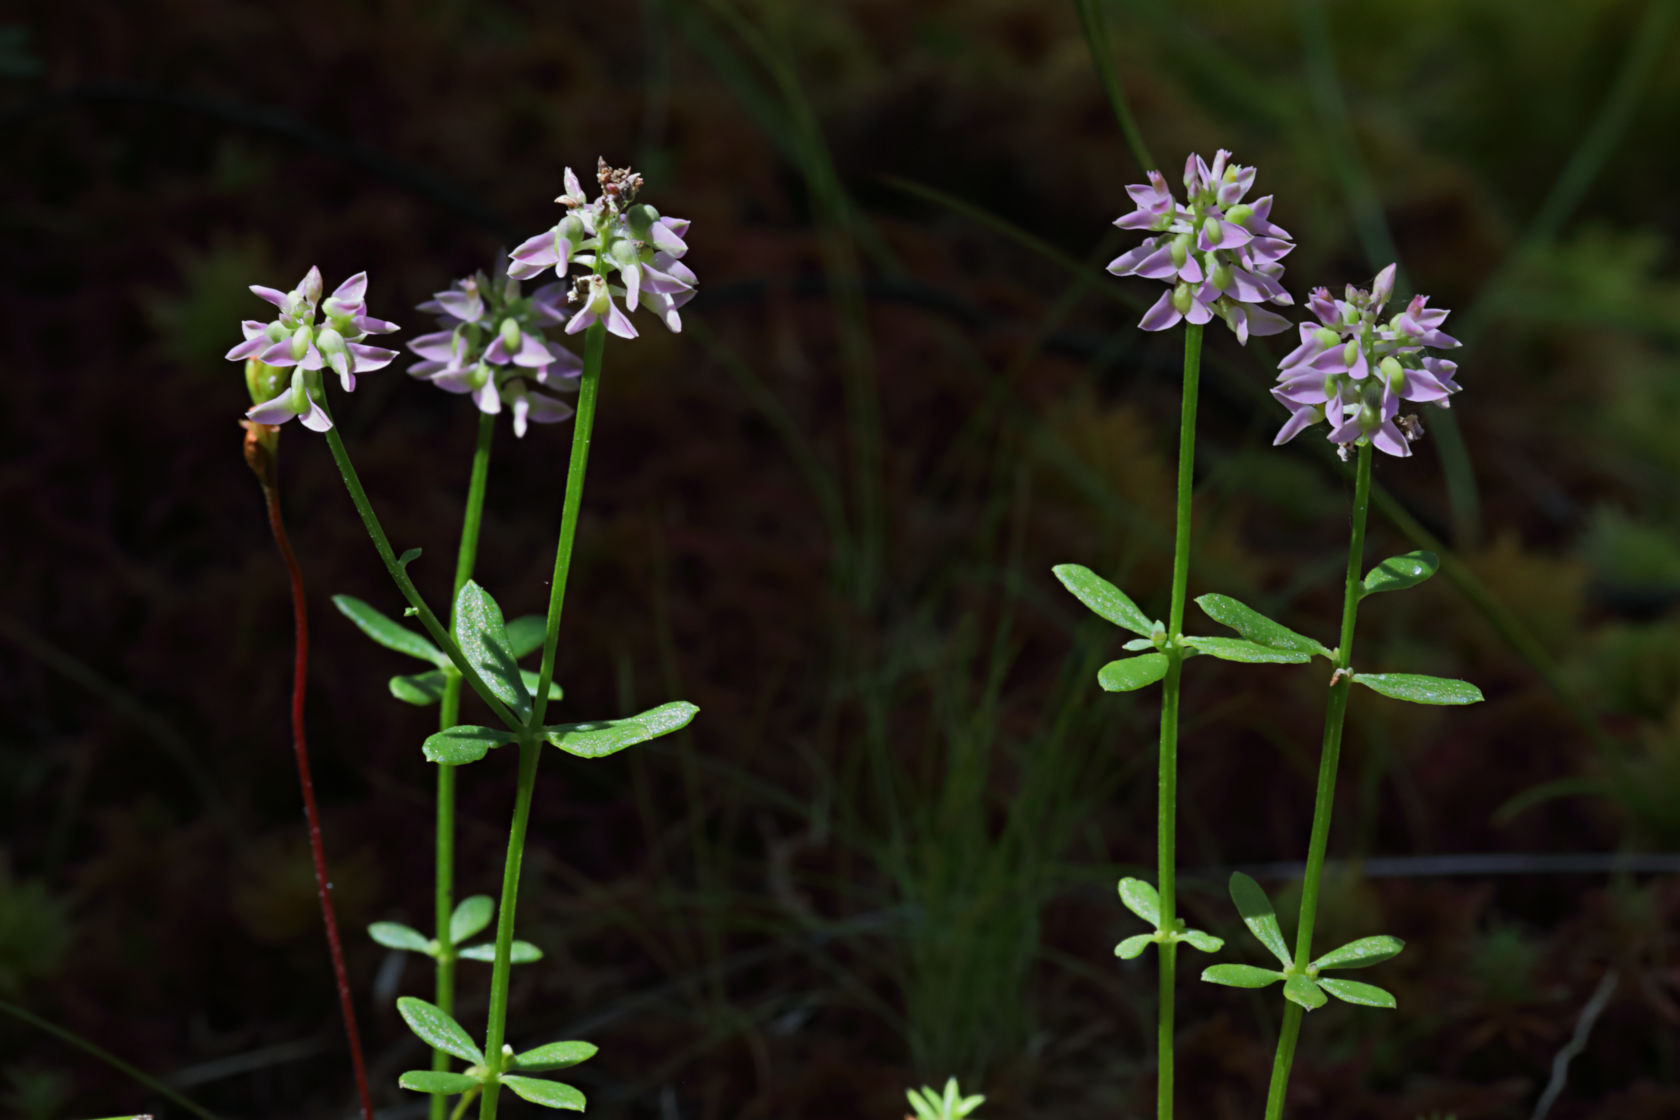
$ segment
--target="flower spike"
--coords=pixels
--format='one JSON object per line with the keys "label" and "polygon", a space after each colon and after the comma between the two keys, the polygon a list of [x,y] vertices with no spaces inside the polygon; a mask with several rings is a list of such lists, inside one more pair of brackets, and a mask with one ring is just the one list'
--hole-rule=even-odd
{"label": "flower spike", "polygon": [[1108,271],[1118,276],[1134,275],[1160,280],[1172,286],[1144,315],[1139,327],[1152,331],[1165,330],[1183,321],[1199,325],[1221,317],[1244,345],[1250,335],[1270,335],[1287,329],[1288,321],[1260,305],[1290,306],[1293,301],[1278,280],[1284,269],[1280,259],[1295,247],[1287,231],[1269,221],[1272,195],[1248,204],[1241,202],[1255,179],[1255,169],[1230,163],[1230,153],[1220,149],[1211,166],[1199,154],[1187,157],[1183,179],[1189,202],[1178,204],[1160,171],[1147,172],[1148,183],[1126,186],[1135,209],[1114,222],[1120,228],[1150,231],[1153,235],[1109,264]]}

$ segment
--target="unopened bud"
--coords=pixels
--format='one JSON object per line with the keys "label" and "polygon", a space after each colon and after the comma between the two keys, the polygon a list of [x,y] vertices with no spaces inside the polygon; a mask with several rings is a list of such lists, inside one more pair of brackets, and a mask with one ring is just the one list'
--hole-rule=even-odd
{"label": "unopened bud", "polygon": [[1215,246],[1220,244],[1223,238],[1222,226],[1217,218],[1210,216],[1203,221],[1202,233],[1207,242]]}
{"label": "unopened bud", "polygon": [[1226,220],[1245,227],[1252,218],[1254,213],[1253,208],[1246,204],[1239,204],[1226,212],[1225,216]]}
{"label": "unopened bud", "polygon": [[518,324],[512,317],[502,320],[499,333],[501,341],[510,354],[517,353],[520,345],[520,329]]}
{"label": "unopened bud", "polygon": [[1391,389],[1398,393],[1404,386],[1406,377],[1405,369],[1396,358],[1390,356],[1384,358],[1380,364],[1379,368]]}

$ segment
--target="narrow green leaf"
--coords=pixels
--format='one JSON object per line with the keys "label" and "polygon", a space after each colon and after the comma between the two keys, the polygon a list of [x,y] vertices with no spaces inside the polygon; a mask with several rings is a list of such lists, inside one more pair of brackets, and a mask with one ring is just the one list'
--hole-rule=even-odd
{"label": "narrow green leaf", "polygon": [[1428,579],[1438,570],[1439,560],[1434,552],[1419,550],[1386,559],[1365,575],[1360,592],[1361,598],[1381,592],[1399,590],[1414,586]]}
{"label": "narrow green leaf", "polygon": [[446,680],[445,673],[440,670],[432,670],[421,673],[390,678],[388,687],[392,696],[407,703],[419,706],[429,706],[439,702],[444,692]]}
{"label": "narrow green leaf", "polygon": [[1354,681],[1381,694],[1399,700],[1426,705],[1463,705],[1483,701],[1483,695],[1477,687],[1465,681],[1424,675],[1391,673],[1379,674],[1356,673],[1353,677]]}
{"label": "narrow green leaf", "polygon": [[405,550],[397,559],[397,563],[399,567],[405,568],[422,555],[422,549],[415,547]]}
{"label": "narrow green leaf", "polygon": [[336,595],[331,599],[339,611],[352,622],[367,636],[385,648],[440,666],[448,663],[447,657],[425,637],[408,629],[364,601],[348,595]]}
{"label": "narrow green leaf", "polygon": [[1141,636],[1150,637],[1154,626],[1132,600],[1111,583],[1103,579],[1082,565],[1062,564],[1054,567],[1053,572],[1061,583],[1085,605],[1094,612],[1114,624]]}
{"label": "narrow green leaf", "polygon": [[547,741],[565,751],[584,758],[598,758],[681,729],[693,719],[698,710],[693,704],[679,701],[668,703],[630,717],[614,720],[552,725],[544,728]]}
{"label": "narrow green leaf", "polygon": [[461,589],[456,601],[455,637],[466,659],[482,676],[492,693],[521,717],[529,716],[530,694],[522,682],[499,606],[489,594],[475,582],[469,580]]}
{"label": "narrow green leaf", "polygon": [[1244,638],[1258,644],[1279,649],[1289,649],[1329,657],[1330,651],[1316,640],[1282,625],[1234,598],[1218,594],[1204,594],[1195,600],[1199,607],[1215,621],[1234,630]]}
{"label": "narrow green leaf", "polygon": [[403,1073],[399,1079],[399,1087],[421,1092],[450,1094],[461,1093],[480,1088],[482,1084],[478,1079],[464,1073],[422,1070],[412,1070]]}
{"label": "narrow green leaf", "polygon": [[1135,638],[1127,641],[1122,645],[1122,649],[1132,652],[1156,649],[1155,642],[1150,638]]}
{"label": "narrow green leaf", "polygon": [[1397,1001],[1391,993],[1380,987],[1360,982],[1334,978],[1319,977],[1318,985],[1337,998],[1347,1002],[1376,1008],[1397,1009]]}
{"label": "narrow green leaf", "polygon": [[1184,643],[1189,647],[1222,660],[1245,663],[1305,663],[1311,661],[1311,654],[1304,651],[1273,647],[1242,639],[1195,636],[1185,636]]}
{"label": "narrow green leaf", "polygon": [[1178,939],[1186,942],[1199,951],[1210,953],[1218,952],[1224,945],[1223,939],[1200,930],[1190,929],[1179,932]]}
{"label": "narrow green leaf", "polygon": [[930,1089],[924,1087],[918,1091],[913,1089],[907,1091],[907,1097],[916,1115],[918,1120],[940,1120],[938,1102],[938,1098],[933,1095]]}
{"label": "narrow green leaf", "polygon": [[515,1061],[518,1070],[540,1071],[568,1068],[594,1057],[598,1050],[597,1046],[585,1041],[557,1041],[517,1054]]}
{"label": "narrow green leaf", "polygon": [[1343,969],[1368,967],[1392,958],[1402,951],[1405,942],[1388,935],[1378,935],[1356,940],[1331,951],[1312,962],[1312,967],[1319,969]]}
{"label": "narrow green leaf", "polygon": [[1309,1011],[1314,1010],[1327,1002],[1326,997],[1312,978],[1302,974],[1287,977],[1284,987],[1284,994],[1286,998]]}
{"label": "narrow green leaf", "polygon": [[1251,876],[1234,871],[1229,880],[1229,892],[1245,923],[1253,935],[1287,968],[1291,961],[1276,914],[1265,893]]}
{"label": "narrow green leaf", "polygon": [[521,659],[542,647],[546,636],[546,618],[542,615],[531,614],[518,617],[506,623],[506,630],[511,651],[516,659]]}
{"label": "narrow green leaf", "polygon": [[435,1005],[415,997],[400,997],[397,1002],[399,1012],[414,1033],[436,1049],[444,1051],[472,1064],[483,1065],[484,1056],[461,1025]]}
{"label": "narrow green leaf", "polygon": [[[520,673],[521,681],[527,693],[534,695],[538,682],[538,675],[537,671],[521,669]],[[563,699],[564,694],[560,684],[551,681],[548,690],[548,699],[552,701]]]}
{"label": "narrow green leaf", "polygon": [[368,933],[375,942],[388,948],[399,950],[412,951],[435,956],[434,948],[430,940],[418,931],[401,923],[389,922],[374,922],[368,928]]}
{"label": "narrow green leaf", "polygon": [[[532,963],[541,959],[543,955],[541,950],[531,942],[515,939],[510,945],[510,963],[515,964]],[[460,958],[485,962],[494,962],[495,946],[492,941],[459,949],[456,955]]]}
{"label": "narrow green leaf", "polygon": [[475,895],[462,900],[456,907],[451,916],[449,926],[450,941],[452,945],[459,945],[488,926],[494,915],[494,902],[489,895]]}
{"label": "narrow green leaf", "polygon": [[1135,690],[1161,680],[1166,674],[1169,662],[1166,656],[1158,652],[1109,662],[1098,671],[1098,683],[1104,690],[1118,692]]}
{"label": "narrow green leaf", "polygon": [[1285,977],[1281,972],[1249,965],[1232,963],[1212,965],[1203,970],[1201,979],[1207,982],[1235,987],[1254,989],[1266,987]]}
{"label": "narrow green leaf", "polygon": [[1115,953],[1118,958],[1125,960],[1131,960],[1141,955],[1155,939],[1153,934],[1140,934],[1126,938],[1116,946]]}
{"label": "narrow green leaf", "polygon": [[501,1083],[528,1102],[551,1108],[585,1111],[586,1101],[584,1094],[571,1086],[556,1082],[508,1074],[500,1076]]}
{"label": "narrow green leaf", "polygon": [[423,743],[424,756],[429,761],[442,764],[461,765],[482,759],[491,749],[514,741],[512,733],[505,729],[473,725],[459,725],[430,735]]}
{"label": "narrow green leaf", "polygon": [[1126,877],[1118,881],[1118,892],[1124,906],[1130,911],[1154,928],[1160,929],[1160,907],[1158,891],[1147,882],[1136,878]]}

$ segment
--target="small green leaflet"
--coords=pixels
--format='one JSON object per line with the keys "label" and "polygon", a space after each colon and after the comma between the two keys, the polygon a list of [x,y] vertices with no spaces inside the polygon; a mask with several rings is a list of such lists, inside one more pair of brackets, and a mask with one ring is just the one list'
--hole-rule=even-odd
{"label": "small green leaflet", "polygon": [[1278,971],[1244,964],[1229,963],[1209,966],[1202,973],[1202,981],[1229,986],[1252,989],[1264,988],[1284,978],[1284,974]]}
{"label": "small green leaflet", "polygon": [[494,902],[489,895],[475,895],[462,900],[453,911],[449,925],[450,944],[458,945],[487,927],[490,923],[494,914]]}
{"label": "small green leaflet", "polygon": [[403,1073],[399,1079],[399,1087],[421,1092],[450,1094],[461,1093],[480,1088],[482,1084],[477,1078],[463,1073],[423,1070],[411,1070]]}
{"label": "small green leaflet", "polygon": [[524,657],[542,647],[545,639],[546,618],[542,615],[529,614],[514,619],[506,623],[506,631],[511,651],[516,659]]}
{"label": "small green leaflet", "polygon": [[1253,935],[1287,968],[1292,964],[1275,912],[1266,895],[1253,878],[1241,872],[1233,872],[1228,883],[1229,892],[1245,923]]}
{"label": "small green leaflet", "polygon": [[1087,607],[1110,622],[1144,637],[1152,636],[1153,625],[1132,600],[1111,583],[1103,579],[1082,565],[1060,564],[1052,569],[1059,581]]}
{"label": "small green leaflet", "polygon": [[422,555],[422,550],[417,547],[405,550],[397,559],[398,566],[405,569],[410,564]]}
{"label": "small green leaflet", "polygon": [[1285,980],[1284,993],[1286,998],[1310,1011],[1324,1005],[1328,1000],[1313,979],[1303,974],[1289,975]]}
{"label": "small green leaflet", "polygon": [[1198,950],[1207,953],[1218,952],[1224,945],[1223,939],[1200,930],[1190,929],[1181,929],[1175,936],[1175,940],[1183,941]]}
{"label": "small green leaflet", "polygon": [[[442,670],[432,670],[423,673],[390,678],[389,689],[394,698],[419,706],[428,706],[440,702],[447,680]],[[520,678],[527,691],[534,694],[539,676],[535,671],[520,669]],[[563,699],[563,691],[559,683],[551,682],[547,694],[550,701]]]}
{"label": "small green leaflet", "polygon": [[698,707],[678,700],[623,719],[552,725],[544,728],[545,736],[552,745],[579,757],[600,758],[626,748],[678,730],[687,725],[698,712]]}
{"label": "small green leaflet", "polygon": [[1159,681],[1166,675],[1168,668],[1168,657],[1159,653],[1152,653],[1110,662],[1101,667],[1098,674],[1098,683],[1105,690],[1113,692],[1133,691]]}
{"label": "small green leaflet", "polygon": [[573,1087],[561,1083],[504,1073],[499,1079],[502,1084],[526,1101],[551,1108],[585,1111],[586,1101],[585,1095]]}
{"label": "small green leaflet", "polygon": [[400,923],[390,922],[374,922],[368,928],[368,933],[375,942],[385,947],[397,950],[412,951],[435,956],[436,949],[432,941],[416,930]]}
{"label": "small green leaflet", "polygon": [[1402,590],[1416,585],[1428,579],[1439,569],[1439,559],[1433,552],[1420,550],[1386,559],[1366,574],[1361,586],[1360,597],[1387,591]]}
{"label": "small green leaflet", "polygon": [[523,684],[499,605],[481,586],[470,580],[462,586],[455,604],[455,636],[464,657],[484,679],[492,694],[512,709],[520,718],[528,717],[531,704],[530,693]]}
{"label": "small green leaflet", "polygon": [[1138,934],[1126,938],[1116,946],[1115,953],[1120,959],[1131,960],[1142,954],[1156,939],[1154,934]]}
{"label": "small green leaflet", "polygon": [[1463,705],[1480,702],[1485,698],[1476,686],[1461,680],[1414,674],[1387,673],[1379,674],[1357,673],[1352,676],[1354,681],[1381,694],[1398,700],[1427,705]]}
{"label": "small green leaflet", "polygon": [[585,1041],[557,1041],[520,1053],[514,1059],[516,1068],[520,1070],[541,1071],[569,1068],[589,1059],[597,1054],[597,1046]]}
{"label": "small green leaflet", "polygon": [[364,601],[348,595],[335,595],[332,600],[337,609],[349,619],[367,636],[382,646],[440,667],[448,663],[448,658],[426,638],[401,625]]}
{"label": "small green leaflet", "polygon": [[431,1046],[473,1064],[482,1065],[485,1057],[459,1023],[435,1005],[415,997],[401,997],[398,1001],[399,1012],[412,1031]]}
{"label": "small green leaflet", "polygon": [[1235,631],[1248,641],[1275,649],[1293,650],[1310,655],[1331,656],[1330,651],[1318,641],[1282,625],[1234,598],[1218,594],[1204,594],[1195,600],[1199,607],[1213,620]]}
{"label": "small green leaflet", "polygon": [[1333,978],[1319,977],[1318,984],[1323,990],[1343,1001],[1369,1007],[1388,1009],[1397,1009],[1397,1001],[1391,993],[1377,986],[1355,981]]}
{"label": "small green leaflet", "polygon": [[[532,963],[541,959],[543,954],[539,948],[530,942],[516,939],[510,945],[510,963],[517,964]],[[495,943],[483,943],[459,949],[456,955],[462,959],[489,962],[494,962],[495,950]]]}
{"label": "small green leaflet", "polygon": [[1160,928],[1159,895],[1153,886],[1143,880],[1127,877],[1118,881],[1118,892],[1124,906],[1130,911],[1156,929]]}
{"label": "small green leaflet", "polygon": [[430,735],[423,743],[423,754],[428,761],[450,765],[461,765],[482,759],[490,749],[515,741],[512,733],[504,729],[473,725],[458,725]]}
{"label": "small green leaflet", "polygon": [[1404,947],[1404,942],[1397,938],[1386,935],[1377,935],[1350,942],[1324,955],[1312,962],[1312,967],[1319,970],[1332,969],[1365,968],[1390,959],[1399,954]]}
{"label": "small green leaflet", "polygon": [[1308,663],[1311,659],[1311,654],[1304,651],[1266,646],[1256,642],[1240,639],[1214,637],[1184,636],[1184,644],[1200,653],[1207,654],[1222,660],[1246,663]]}

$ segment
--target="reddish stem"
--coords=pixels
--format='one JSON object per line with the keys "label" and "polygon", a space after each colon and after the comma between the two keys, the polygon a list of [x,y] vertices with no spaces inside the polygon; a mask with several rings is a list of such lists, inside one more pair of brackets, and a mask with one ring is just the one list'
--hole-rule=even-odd
{"label": "reddish stem", "polygon": [[273,432],[265,440],[255,425],[248,425],[245,458],[257,476],[264,494],[271,531],[288,572],[294,620],[295,652],[291,712],[293,743],[311,847],[317,890],[337,986],[363,1119],[374,1120],[365,1066],[325,863],[323,841],[309,763],[304,728],[308,640],[306,602],[301,571],[289,541],[281,514],[273,452]]}

